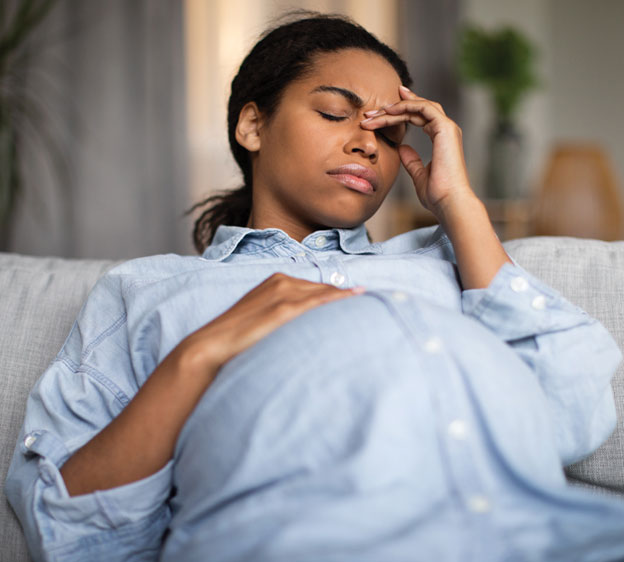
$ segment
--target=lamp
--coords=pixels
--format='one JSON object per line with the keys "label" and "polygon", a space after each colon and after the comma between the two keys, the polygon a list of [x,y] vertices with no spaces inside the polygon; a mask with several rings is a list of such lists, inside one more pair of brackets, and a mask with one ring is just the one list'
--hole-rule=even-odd
{"label": "lamp", "polygon": [[546,166],[544,175],[535,197],[534,218],[534,235],[565,236],[611,240],[620,239],[622,234],[622,205],[615,176],[604,151],[600,146],[591,144],[559,144],[553,148]]}

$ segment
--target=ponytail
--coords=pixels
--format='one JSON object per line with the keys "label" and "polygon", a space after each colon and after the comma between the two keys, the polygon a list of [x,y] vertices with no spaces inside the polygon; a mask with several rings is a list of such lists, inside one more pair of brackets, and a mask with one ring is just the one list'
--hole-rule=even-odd
{"label": "ponytail", "polygon": [[209,206],[196,221],[193,232],[193,244],[200,255],[212,241],[219,225],[247,226],[252,206],[252,190],[247,184],[235,190],[211,196],[193,205],[186,213],[188,215],[199,207]]}

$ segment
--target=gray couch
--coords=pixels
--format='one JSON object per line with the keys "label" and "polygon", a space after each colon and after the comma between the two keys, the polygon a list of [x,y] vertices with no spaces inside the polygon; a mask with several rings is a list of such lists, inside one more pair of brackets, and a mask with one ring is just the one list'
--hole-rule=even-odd
{"label": "gray couch", "polygon": [[[61,346],[82,303],[93,284],[115,262],[37,258],[0,253],[0,364],[1,368],[0,421],[0,473],[3,483],[22,420],[27,395],[34,382]],[[519,263],[558,290],[605,324],[624,350],[624,242],[605,242],[567,238],[526,238],[505,243],[507,250]],[[569,479],[576,485],[592,487],[599,493],[624,495],[624,366],[621,365],[613,382],[619,417],[618,427],[606,443],[590,457],[566,469]],[[19,525],[3,494],[0,500],[0,561],[17,562],[29,559]]]}

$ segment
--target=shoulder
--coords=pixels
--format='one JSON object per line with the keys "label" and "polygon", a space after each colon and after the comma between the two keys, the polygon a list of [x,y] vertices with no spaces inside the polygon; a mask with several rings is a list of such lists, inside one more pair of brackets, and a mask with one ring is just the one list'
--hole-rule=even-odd
{"label": "shoulder", "polygon": [[126,261],[110,269],[104,277],[135,279],[148,278],[165,278],[182,272],[205,267],[206,260],[199,256],[172,254],[162,254],[137,258]]}
{"label": "shoulder", "polygon": [[174,254],[164,254],[133,259],[119,264],[110,269],[95,283],[83,305],[60,355],[69,354],[75,359],[85,355],[85,349],[91,349],[104,340],[116,337],[122,338],[129,308],[134,294],[143,287],[207,266],[207,262],[198,256],[185,256]]}
{"label": "shoulder", "polygon": [[447,261],[455,262],[455,258],[451,242],[442,228],[437,225],[421,228],[406,232],[389,239],[379,244],[382,254],[386,255],[407,254],[425,254],[430,257],[438,258]]}

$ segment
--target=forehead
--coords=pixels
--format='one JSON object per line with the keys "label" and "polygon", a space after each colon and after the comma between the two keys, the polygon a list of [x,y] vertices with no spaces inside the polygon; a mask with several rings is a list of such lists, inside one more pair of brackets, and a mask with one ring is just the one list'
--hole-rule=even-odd
{"label": "forehead", "polygon": [[360,49],[346,49],[333,53],[322,53],[315,58],[311,69],[299,83],[300,87],[312,90],[320,85],[329,85],[346,89],[354,92],[363,100],[365,106],[381,106],[396,102],[400,100],[398,88],[401,84],[401,80],[391,64],[378,54]]}

